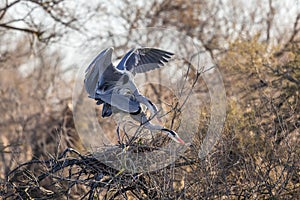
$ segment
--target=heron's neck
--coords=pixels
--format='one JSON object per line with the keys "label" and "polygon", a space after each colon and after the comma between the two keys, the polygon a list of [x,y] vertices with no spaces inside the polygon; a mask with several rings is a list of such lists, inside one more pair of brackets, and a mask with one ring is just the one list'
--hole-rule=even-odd
{"label": "heron's neck", "polygon": [[145,123],[144,126],[146,128],[150,130],[162,130],[164,127],[160,125],[153,124],[149,121]]}

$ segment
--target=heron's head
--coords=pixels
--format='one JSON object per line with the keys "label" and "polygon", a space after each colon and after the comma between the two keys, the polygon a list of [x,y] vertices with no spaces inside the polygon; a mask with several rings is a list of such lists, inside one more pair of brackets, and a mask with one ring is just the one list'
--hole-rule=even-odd
{"label": "heron's head", "polygon": [[165,128],[161,129],[161,130],[167,133],[168,137],[169,137],[173,140],[178,143],[185,144],[185,142],[180,138],[176,132]]}

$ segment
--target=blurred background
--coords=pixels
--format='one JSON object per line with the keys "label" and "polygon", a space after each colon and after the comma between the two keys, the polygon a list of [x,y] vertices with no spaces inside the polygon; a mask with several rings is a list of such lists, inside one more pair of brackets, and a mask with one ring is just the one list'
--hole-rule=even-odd
{"label": "blurred background", "polygon": [[[67,147],[72,147],[82,152],[86,152],[75,129],[72,112],[72,91],[78,69],[85,67],[104,47],[114,46],[116,50],[114,56],[119,59],[128,49],[140,43],[131,39],[136,33],[137,28],[158,27],[177,31],[191,38],[195,44],[209,53],[216,63],[222,75],[227,97],[227,117],[221,138],[211,154],[203,160],[188,164],[180,169],[180,175],[157,173],[157,180],[169,180],[164,182],[155,181],[157,190],[156,198],[192,199],[237,198],[294,199],[300,196],[300,137],[299,133],[300,119],[300,0],[277,1],[271,0],[236,0],[232,1],[224,0],[215,1],[201,0],[185,1],[181,0],[121,1],[109,1],[29,0],[1,0],[0,5],[0,196],[7,192],[6,177],[10,171],[23,162],[38,159],[45,159],[58,154]],[[184,156],[190,160],[196,160],[199,147],[209,122],[209,99],[206,106],[199,110],[199,131],[194,135],[193,146]],[[199,94],[207,94],[207,88],[200,77],[193,91]],[[173,99],[166,93],[158,95],[163,99]],[[157,46],[164,41],[156,40],[148,45]],[[188,77],[192,83],[195,77],[191,74]],[[148,94],[156,90],[150,87]],[[151,42],[151,33],[147,37]],[[108,130],[110,125],[106,124]]]}

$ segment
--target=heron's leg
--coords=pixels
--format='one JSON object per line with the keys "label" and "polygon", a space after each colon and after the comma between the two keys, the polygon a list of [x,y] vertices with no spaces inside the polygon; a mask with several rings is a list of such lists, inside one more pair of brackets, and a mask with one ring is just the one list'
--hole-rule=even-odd
{"label": "heron's leg", "polygon": [[121,143],[120,132],[120,128],[118,124],[117,130],[118,142],[120,145],[123,145],[123,143]]}
{"label": "heron's leg", "polygon": [[125,128],[126,124],[124,124],[122,129],[123,129],[124,136],[126,136],[127,140],[127,142],[130,141],[130,138],[128,134],[127,133],[127,132]]}
{"label": "heron's leg", "polygon": [[121,143],[120,131],[120,127],[118,124],[117,130],[118,142],[120,146],[123,150],[125,149],[126,145],[123,141]]}

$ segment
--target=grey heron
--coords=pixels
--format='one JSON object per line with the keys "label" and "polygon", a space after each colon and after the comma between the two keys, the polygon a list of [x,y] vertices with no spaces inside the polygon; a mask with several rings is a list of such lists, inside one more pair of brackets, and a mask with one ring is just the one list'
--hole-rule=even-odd
{"label": "grey heron", "polygon": [[143,73],[158,68],[170,59],[174,54],[166,51],[154,48],[138,48],[132,49],[124,56],[116,67],[112,63],[112,57],[113,47],[106,49],[99,53],[87,68],[85,72],[85,78],[84,82],[85,88],[90,98],[97,100],[97,105],[103,104],[102,113],[102,117],[108,117],[112,115],[113,110],[129,113],[133,119],[141,123],[146,128],[150,130],[159,130],[168,135],[172,139],[178,143],[184,144],[184,142],[175,131],[168,129],[161,125],[156,125],[150,122],[146,115],[143,111],[140,104],[144,104],[150,111],[152,117],[156,116],[158,109],[148,98],[140,94],[133,80],[136,73]]}

